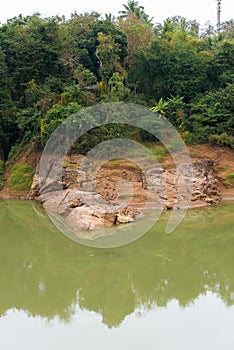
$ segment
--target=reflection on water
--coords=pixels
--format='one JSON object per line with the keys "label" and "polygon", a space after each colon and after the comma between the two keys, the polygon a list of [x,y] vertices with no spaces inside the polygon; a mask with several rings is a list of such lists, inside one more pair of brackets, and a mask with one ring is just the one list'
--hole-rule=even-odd
{"label": "reflection on water", "polygon": [[77,309],[93,311],[101,315],[103,321],[108,327],[119,326],[127,316],[141,309],[141,314],[157,307],[165,307],[175,299],[181,307],[188,307],[200,296],[205,295],[207,291],[213,292],[221,298],[225,305],[230,306],[234,304],[234,237],[233,222],[234,204],[226,204],[220,207],[198,209],[189,211],[182,225],[172,234],[164,234],[168,214],[164,213],[157,226],[139,240],[127,246],[108,250],[91,248],[76,244],[63,236],[56,230],[40,206],[26,202],[10,201],[0,201],[0,317],[13,309],[22,310],[31,316],[39,316],[48,320],[56,318],[63,322],[69,322],[75,314]]}

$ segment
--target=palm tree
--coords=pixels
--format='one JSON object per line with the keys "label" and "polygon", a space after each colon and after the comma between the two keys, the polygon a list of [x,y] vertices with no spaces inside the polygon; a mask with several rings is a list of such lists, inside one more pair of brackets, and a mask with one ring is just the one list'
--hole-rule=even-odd
{"label": "palm tree", "polygon": [[128,2],[127,4],[123,4],[124,10],[120,11],[119,10],[120,18],[126,18],[130,16],[134,16],[136,17],[144,23],[146,23],[152,25],[152,22],[153,18],[149,19],[149,16],[146,14],[143,6],[139,6],[138,1],[132,0],[128,0]]}
{"label": "palm tree", "polygon": [[164,20],[163,24],[160,24],[156,25],[154,30],[157,36],[164,38],[167,37],[168,32],[169,33],[173,33],[177,30],[180,30],[187,33],[191,36],[198,36],[199,30],[199,24],[195,21],[187,21],[184,17],[178,16],[174,16]]}
{"label": "palm tree", "polygon": [[114,16],[110,13],[106,14],[108,13],[105,13],[105,17],[103,18],[102,19],[107,22],[111,22],[114,23],[116,19],[115,16]]}

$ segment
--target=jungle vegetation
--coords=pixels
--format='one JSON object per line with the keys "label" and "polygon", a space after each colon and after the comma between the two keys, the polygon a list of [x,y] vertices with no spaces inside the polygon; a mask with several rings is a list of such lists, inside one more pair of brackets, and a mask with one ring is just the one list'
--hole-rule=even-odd
{"label": "jungle vegetation", "polygon": [[[217,31],[209,23],[203,28],[194,20],[188,20],[179,16],[168,18],[162,23],[154,23],[155,19],[149,17],[142,6],[135,1],[129,0],[116,18],[111,14],[101,15],[97,12],[79,14],[74,12],[69,19],[57,16],[46,18],[37,13],[26,17],[19,15],[0,25],[0,159],[6,161],[18,147],[28,143],[36,150],[42,150],[53,130],[67,117],[83,108],[101,103],[123,101],[144,105],[161,113],[179,130],[185,141],[192,144],[206,142],[234,148],[234,20],[222,23],[221,31]],[[108,132],[109,137],[114,137],[119,128],[113,126]],[[100,130],[93,133],[101,140],[103,136]],[[139,132],[139,137],[146,139],[151,137]]]}

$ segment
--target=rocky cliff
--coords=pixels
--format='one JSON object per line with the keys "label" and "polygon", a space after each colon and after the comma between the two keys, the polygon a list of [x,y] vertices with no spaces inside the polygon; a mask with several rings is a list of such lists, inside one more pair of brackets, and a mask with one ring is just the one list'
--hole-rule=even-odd
{"label": "rocky cliff", "polygon": [[[62,176],[60,180],[60,191],[57,187],[58,181],[49,180],[46,187],[40,189],[39,184],[39,174],[37,169],[29,195],[29,199],[41,200],[46,209],[52,213],[62,215],[66,223],[76,231],[83,230],[91,230],[102,227],[109,227],[115,224],[130,222],[134,220],[137,215],[140,215],[142,206],[146,203],[153,208],[157,207],[164,209],[179,209],[183,201],[183,193],[180,193],[179,184],[179,177],[182,178],[185,185],[189,182],[190,188],[189,198],[193,206],[208,204],[217,204],[221,199],[218,181],[214,175],[212,160],[204,160],[194,162],[188,165],[186,163],[180,170],[180,174],[178,177],[178,169],[149,168],[144,174],[138,167],[128,166],[123,162],[116,166],[107,165],[103,166],[95,177],[88,172],[78,172],[79,167],[82,157],[79,155],[74,155],[67,158],[64,162],[62,169]],[[122,192],[118,194],[118,186],[120,182],[122,185]],[[127,185],[130,184],[131,188]]]}

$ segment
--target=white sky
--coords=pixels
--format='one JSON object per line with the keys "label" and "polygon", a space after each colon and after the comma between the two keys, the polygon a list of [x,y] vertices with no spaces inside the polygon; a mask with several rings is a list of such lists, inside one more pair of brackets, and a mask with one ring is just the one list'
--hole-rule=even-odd
{"label": "white sky", "polygon": [[[122,9],[122,4],[127,2],[127,0],[76,0],[67,0],[63,1],[59,0],[8,0],[4,1],[1,1],[0,16],[0,22],[3,23],[8,19],[21,14],[26,15],[30,15],[36,12],[40,12],[43,16],[64,15],[69,18],[71,13],[75,11],[78,13],[96,11],[102,14],[111,13],[117,15],[118,11]],[[168,17],[179,15],[183,16],[191,20],[195,19],[202,25],[209,20],[214,26],[216,23],[216,0],[155,0],[138,0],[139,4],[145,7],[145,12],[154,18],[154,23],[161,22]],[[222,0],[221,5],[222,5],[221,20],[222,22],[230,19],[234,17],[234,0]]]}

